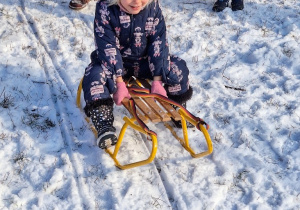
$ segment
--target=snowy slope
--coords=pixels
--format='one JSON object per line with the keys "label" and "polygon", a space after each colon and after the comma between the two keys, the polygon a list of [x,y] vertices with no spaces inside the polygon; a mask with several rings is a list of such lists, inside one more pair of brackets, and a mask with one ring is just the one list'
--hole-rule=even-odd
{"label": "snowy slope", "polygon": [[[8,0],[0,3],[0,189],[0,209],[300,209],[300,149],[300,109],[299,105],[300,89],[300,2],[296,0],[279,0],[269,1],[257,0],[247,1],[243,11],[233,12],[228,8],[221,13],[211,13],[213,1],[165,0],[161,2],[167,23],[171,52],[186,60],[191,75],[190,82],[195,91],[192,100],[188,102],[188,109],[211,125],[210,131],[215,151],[208,157],[193,159],[162,125],[149,125],[158,135],[158,151],[155,161],[148,165],[124,171],[118,170],[108,155],[95,146],[95,139],[86,122],[83,114],[75,105],[77,86],[89,61],[89,54],[94,49],[93,38],[93,18],[95,2],[91,2],[84,10],[77,12],[68,9],[68,1],[54,0]],[[118,157],[125,162],[144,159],[148,156],[152,144],[136,132],[129,130]],[[201,149],[205,148],[203,139],[197,131],[189,129],[190,143]],[[115,126],[119,132],[123,123],[123,116],[128,115],[123,107],[115,107]]]}

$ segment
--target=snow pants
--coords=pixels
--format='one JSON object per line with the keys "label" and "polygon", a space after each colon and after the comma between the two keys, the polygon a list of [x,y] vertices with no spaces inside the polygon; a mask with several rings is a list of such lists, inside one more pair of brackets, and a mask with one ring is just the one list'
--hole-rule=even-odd
{"label": "snow pants", "polygon": [[[116,91],[116,88],[112,74],[105,66],[100,64],[96,59],[90,58],[93,60],[85,70],[85,72],[82,85],[84,94],[84,98],[87,105],[96,101],[100,99],[100,101],[107,99],[111,99],[111,95]],[[169,68],[165,69],[162,76],[162,80],[165,85],[168,97],[172,98],[172,96],[181,98],[180,96],[187,92],[189,89],[189,70],[186,65],[185,61],[175,56],[170,56]],[[153,77],[149,65],[148,58],[137,61],[123,59],[124,74],[122,78],[129,78],[132,76],[143,79],[153,79]]]}

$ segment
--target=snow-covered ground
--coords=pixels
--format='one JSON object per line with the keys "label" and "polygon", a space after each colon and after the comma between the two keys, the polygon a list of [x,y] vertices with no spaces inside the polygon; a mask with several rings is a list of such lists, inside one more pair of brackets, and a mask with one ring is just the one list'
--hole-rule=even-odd
{"label": "snow-covered ground", "polygon": [[[84,114],[75,105],[77,87],[89,60],[90,52],[94,49],[93,38],[93,18],[95,6],[94,0],[80,12],[69,10],[67,0],[5,0],[0,3],[0,209],[181,209],[300,209],[300,63],[300,0],[246,0],[244,11],[232,12],[229,7],[220,13],[212,13],[213,0],[163,0],[161,3],[168,27],[169,40],[172,53],[186,60],[191,73],[190,82],[195,91],[192,100],[188,102],[188,109],[209,123],[214,149],[213,155],[194,160],[162,125],[150,125],[158,134],[158,152],[154,162],[148,165],[123,171],[116,168],[113,161],[106,153],[95,146],[95,138],[84,118]],[[129,129],[118,157],[122,162],[140,160],[148,156],[152,144],[136,132]],[[123,107],[115,107],[115,125],[119,132],[123,123],[122,117],[128,114]],[[189,133],[191,144],[204,148],[204,142],[201,134],[191,129]]]}

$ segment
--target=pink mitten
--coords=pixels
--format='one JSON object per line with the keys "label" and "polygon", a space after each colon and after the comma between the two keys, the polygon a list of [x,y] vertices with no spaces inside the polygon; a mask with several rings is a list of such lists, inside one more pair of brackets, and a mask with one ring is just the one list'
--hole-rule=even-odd
{"label": "pink mitten", "polygon": [[126,86],[124,82],[117,82],[117,90],[113,95],[113,99],[116,104],[117,105],[121,105],[122,100],[126,97],[127,98],[131,98],[131,97]]}
{"label": "pink mitten", "polygon": [[154,81],[152,82],[151,93],[161,94],[160,95],[167,97],[166,91],[162,85],[162,81]]}

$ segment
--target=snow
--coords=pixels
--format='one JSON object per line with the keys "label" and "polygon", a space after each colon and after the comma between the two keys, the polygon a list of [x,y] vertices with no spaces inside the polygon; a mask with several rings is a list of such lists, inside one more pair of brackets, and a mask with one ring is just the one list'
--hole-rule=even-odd
{"label": "snow", "polygon": [[[253,0],[245,1],[245,10],[234,12],[229,8],[220,13],[211,12],[213,1],[165,0],[161,2],[167,25],[171,52],[185,60],[190,70],[190,83],[194,90],[193,98],[187,105],[190,112],[204,119],[210,126],[209,132],[213,142],[214,150],[212,154],[202,158],[194,159],[188,153],[162,124],[149,125],[158,135],[158,151],[155,159],[151,164],[127,170],[118,170],[108,154],[96,147],[94,134],[75,103],[78,85],[89,60],[90,52],[94,49],[93,34],[93,18],[95,6],[94,0],[84,9],[78,12],[70,10],[66,0],[8,0],[0,2],[0,194],[0,209],[7,209],[285,209],[300,209],[300,108],[299,104],[300,88],[300,0]],[[118,158],[123,163],[148,158],[152,144],[136,131],[128,130]],[[192,145],[205,150],[204,140],[200,132],[190,129],[188,135]],[[119,133],[123,123],[122,116],[129,116],[124,107],[115,107],[115,125]]]}

